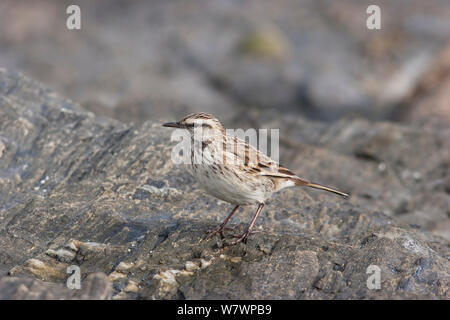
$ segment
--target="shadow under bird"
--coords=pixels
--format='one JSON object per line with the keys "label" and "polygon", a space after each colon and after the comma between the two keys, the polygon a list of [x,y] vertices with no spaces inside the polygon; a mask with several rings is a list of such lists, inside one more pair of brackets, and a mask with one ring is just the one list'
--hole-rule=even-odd
{"label": "shadow under bird", "polygon": [[288,169],[280,165],[269,157],[244,141],[234,136],[227,134],[220,122],[212,115],[205,113],[196,113],[187,116],[176,122],[163,123],[164,127],[178,128],[187,130],[191,139],[191,152],[188,165],[202,188],[215,197],[235,205],[235,207],[218,228],[210,232],[208,238],[219,233],[223,239],[225,226],[239,207],[246,205],[259,205],[253,217],[245,232],[229,245],[233,245],[242,242],[246,243],[248,237],[251,233],[257,218],[264,206],[265,202],[273,193],[285,188],[295,186],[305,186],[331,192],[347,198],[348,194],[323,185],[307,181],[300,178]]}

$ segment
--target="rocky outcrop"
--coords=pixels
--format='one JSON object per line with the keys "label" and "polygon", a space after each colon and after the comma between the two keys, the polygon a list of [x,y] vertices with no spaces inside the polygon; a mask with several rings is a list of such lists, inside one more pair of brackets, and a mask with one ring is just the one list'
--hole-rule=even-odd
{"label": "rocky outcrop", "polygon": [[[205,233],[225,217],[231,206],[203,193],[183,167],[175,165],[170,161],[170,132],[152,121],[134,125],[96,117],[76,104],[24,77],[1,70],[0,79],[0,298],[11,298],[214,299],[367,299],[408,298],[449,299],[449,282],[448,241],[435,232],[399,219],[394,208],[401,214],[416,210],[424,214],[435,210],[443,221],[448,212],[449,192],[447,182],[449,175],[448,141],[445,132],[427,131],[385,123],[373,124],[364,121],[347,119],[330,126],[298,119],[285,122],[282,142],[292,169],[304,177],[338,186],[353,193],[349,201],[316,191],[292,189],[281,192],[269,202],[257,223],[260,232],[252,235],[246,245],[225,247],[219,238],[204,240]],[[67,266],[78,265],[81,270],[81,289],[70,291],[65,287]],[[236,225],[235,233],[243,230],[255,208],[244,208],[230,223]],[[370,273],[379,267],[381,284],[379,289],[367,285],[373,280]],[[407,198],[404,204],[398,194]]]}

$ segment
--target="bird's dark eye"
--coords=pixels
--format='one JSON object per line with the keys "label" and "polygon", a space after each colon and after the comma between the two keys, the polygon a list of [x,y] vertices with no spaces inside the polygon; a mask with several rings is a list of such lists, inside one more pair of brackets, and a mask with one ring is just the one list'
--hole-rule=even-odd
{"label": "bird's dark eye", "polygon": [[197,123],[196,124],[192,123],[185,123],[184,126],[189,128],[198,127],[208,128],[212,128],[213,127],[209,124],[205,123],[199,123],[201,124]]}

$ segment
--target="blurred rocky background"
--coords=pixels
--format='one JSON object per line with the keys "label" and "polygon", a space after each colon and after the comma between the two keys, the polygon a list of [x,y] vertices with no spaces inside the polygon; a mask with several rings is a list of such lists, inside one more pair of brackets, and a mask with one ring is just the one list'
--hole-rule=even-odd
{"label": "blurred rocky background", "polygon": [[[0,81],[0,199],[0,241],[2,245],[0,275],[1,298],[65,297],[168,298],[246,297],[323,298],[448,298],[448,249],[450,233],[450,4],[447,0],[341,1],[294,0],[262,1],[211,0],[185,1],[37,1],[1,0],[0,5],[0,68],[4,68]],[[185,190],[181,184],[194,183],[180,170],[178,181],[160,161],[169,156],[166,149],[151,155],[147,145],[170,146],[169,136],[152,125],[198,111],[213,113],[229,128],[280,128],[281,162],[305,178],[336,186],[352,194],[347,204],[316,192],[289,191],[267,208],[266,218],[258,222],[274,234],[248,246],[247,257],[234,249],[216,257],[217,250],[204,244],[194,253],[188,244],[198,238],[188,230],[194,221],[205,229],[222,219],[229,207],[203,194]],[[301,251],[289,261],[293,278],[299,268],[315,276],[298,280],[288,293],[280,293],[290,282],[276,277],[270,283],[283,283],[257,296],[242,280],[245,266],[278,270],[282,256],[301,246]],[[85,282],[101,282],[99,292],[65,293],[60,286],[44,291],[37,281],[62,282],[64,263],[83,264],[88,273],[105,272]],[[391,290],[378,295],[354,284],[367,263],[374,259],[393,275],[385,285]],[[66,7],[72,3],[81,6],[81,30],[66,30]],[[366,29],[367,5],[377,3],[381,8],[382,30]],[[226,260],[225,270],[201,271],[211,258]],[[249,287],[264,288],[268,284],[255,275]],[[171,244],[193,254],[179,260]],[[123,151],[120,156],[108,158],[126,147],[130,142],[137,150]],[[361,254],[343,247],[355,245],[365,247]],[[248,220],[251,209],[235,219],[243,223]],[[42,86],[23,79],[17,71],[38,81]],[[47,86],[71,101],[47,92]],[[232,282],[235,292],[224,289]],[[186,200],[180,200],[177,192],[183,192]],[[281,245],[274,239],[282,233]],[[163,250],[154,257],[148,252]],[[105,249],[113,255],[103,257]],[[285,234],[297,234],[293,240]]]}
{"label": "blurred rocky background", "polygon": [[[382,29],[374,31],[366,29],[366,7],[374,1],[348,0],[291,0],[269,1],[254,0],[144,1],[31,1],[3,0],[0,4],[0,65],[8,69],[16,69],[43,82],[95,112],[125,121],[140,121],[165,117],[175,117],[199,110],[212,113],[232,125],[232,119],[241,117],[251,109],[261,114],[272,111],[293,116],[300,115],[319,120],[332,121],[351,114],[374,120],[394,120],[409,123],[435,118],[447,124],[450,120],[448,105],[450,16],[450,3],[445,0],[411,0],[375,1],[381,7]],[[82,27],[80,31],[66,30],[66,7],[73,2],[81,7]]]}

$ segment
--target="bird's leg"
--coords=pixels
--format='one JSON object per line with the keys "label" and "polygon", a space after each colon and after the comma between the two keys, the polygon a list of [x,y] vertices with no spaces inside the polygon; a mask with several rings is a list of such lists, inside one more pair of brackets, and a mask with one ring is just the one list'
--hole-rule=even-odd
{"label": "bird's leg", "polygon": [[226,218],[218,228],[208,233],[210,234],[207,237],[207,239],[211,239],[215,234],[220,233],[221,237],[223,238],[225,237],[223,233],[225,226],[228,222],[239,207],[239,205],[236,205],[229,215]]}
{"label": "bird's leg", "polygon": [[252,219],[247,229],[242,235],[238,237],[238,239],[230,243],[230,245],[234,245],[240,242],[246,243],[247,241],[248,236],[251,234],[251,231],[255,223],[257,218],[261,211],[264,206],[264,203],[260,203],[257,210]]}

